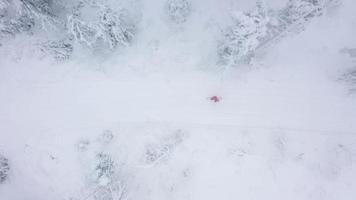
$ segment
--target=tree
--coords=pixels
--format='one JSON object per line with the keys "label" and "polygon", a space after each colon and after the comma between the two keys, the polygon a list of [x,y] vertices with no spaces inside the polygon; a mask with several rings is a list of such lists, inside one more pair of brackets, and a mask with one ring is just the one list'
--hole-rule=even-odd
{"label": "tree", "polygon": [[[106,0],[38,0],[13,0],[15,1],[2,0],[0,6],[0,40],[6,38],[15,36],[21,33],[27,33],[30,35],[35,32],[41,32],[44,37],[37,38],[38,42],[34,42],[45,55],[52,55],[55,59],[60,60],[68,59],[74,50],[75,43],[79,44],[87,48],[100,48],[113,50],[119,47],[124,47],[129,45],[132,41],[136,32],[136,26],[135,22],[130,15],[127,9],[121,8],[111,8]],[[60,35],[56,32],[67,33]]]}
{"label": "tree", "polygon": [[228,27],[223,33],[223,38],[219,41],[218,50],[219,59],[219,63],[226,66],[230,66],[238,64],[245,62],[249,62],[253,53],[258,46],[261,40],[266,36],[267,32],[267,26],[269,19],[267,15],[264,7],[262,4],[258,4],[255,10],[248,12],[234,12],[231,17],[232,23]]}
{"label": "tree", "polygon": [[[81,1],[73,10],[72,14],[68,16],[67,21],[67,29],[69,34],[74,41],[87,46],[92,47],[101,43],[107,45],[110,49],[114,49],[119,46],[128,46],[134,37],[136,27],[132,20],[131,20],[127,10],[121,8],[116,11],[108,7],[108,5],[103,4],[92,1]],[[92,12],[90,19],[85,18],[84,15],[85,10]]]}
{"label": "tree", "polygon": [[285,37],[303,31],[311,20],[323,14],[329,6],[338,1],[339,0],[289,0],[284,8],[277,10],[267,9],[263,3],[258,2],[255,10],[248,12],[235,12],[232,16],[232,23],[223,32],[223,37],[219,40],[218,51],[219,63],[225,66],[234,66],[243,63],[249,63],[255,54],[259,54],[269,47]]}

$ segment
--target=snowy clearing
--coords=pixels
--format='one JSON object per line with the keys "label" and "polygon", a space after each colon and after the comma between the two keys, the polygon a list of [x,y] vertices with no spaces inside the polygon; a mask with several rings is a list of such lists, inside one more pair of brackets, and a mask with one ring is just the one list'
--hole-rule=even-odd
{"label": "snowy clearing", "polygon": [[[63,45],[38,46],[40,39],[57,37],[56,32],[44,33],[35,28],[31,33],[16,27],[24,24],[9,24],[6,20],[24,17],[7,15],[14,7],[6,0],[0,1],[1,26],[0,67],[0,200],[83,200],[194,199],[293,199],[354,200],[356,195],[356,103],[354,73],[356,69],[356,59],[352,52],[356,49],[355,3],[350,0],[342,1],[324,13],[314,18],[298,18],[298,25],[290,19],[293,26],[278,26],[277,33],[270,44],[268,34],[264,32],[263,38],[268,47],[260,48],[260,22],[240,34],[241,27],[233,29],[235,36],[221,39],[229,49],[247,41],[239,34],[258,35],[239,49],[228,50],[224,57],[230,64],[220,65],[218,52],[220,28],[229,25],[227,12],[253,10],[255,2],[223,0],[195,1],[176,0],[151,2],[147,1],[122,1],[117,13],[114,1],[107,5],[84,0],[73,6],[72,23],[77,23]],[[288,12],[299,3],[314,12],[308,0],[288,1],[292,6],[284,8],[285,1],[266,1],[268,6]],[[68,14],[35,7],[42,15],[29,12],[29,23],[38,23],[37,17],[49,17],[51,12],[59,15],[55,19],[59,21]],[[128,36],[124,29],[112,34],[119,25],[110,21],[121,17],[121,11],[135,19],[123,24],[135,33]],[[100,14],[100,22],[86,16],[86,9]],[[67,30],[59,22],[43,21]],[[263,14],[245,14],[259,19]],[[93,43],[82,44],[84,39]]]}

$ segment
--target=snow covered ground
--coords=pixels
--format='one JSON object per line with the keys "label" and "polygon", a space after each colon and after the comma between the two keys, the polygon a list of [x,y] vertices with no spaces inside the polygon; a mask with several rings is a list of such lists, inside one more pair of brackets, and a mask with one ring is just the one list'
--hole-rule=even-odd
{"label": "snow covered ground", "polygon": [[[338,10],[315,20],[303,32],[283,39],[251,64],[222,70],[215,63],[214,47],[216,34],[214,24],[225,19],[224,9],[232,5],[210,0],[203,3],[195,0],[195,11],[190,20],[182,27],[169,26],[162,20],[155,4],[148,2],[143,4],[142,30],[134,44],[124,51],[107,58],[91,58],[77,53],[77,57],[63,63],[58,63],[45,59],[31,58],[31,51],[23,44],[29,44],[26,36],[11,43],[1,47],[0,76],[0,153],[9,159],[10,169],[7,180],[0,185],[0,200],[46,199],[57,200],[182,199],[295,199],[352,200],[356,198],[356,95],[349,92],[353,85],[340,79],[342,75],[356,66],[351,57],[339,52],[344,48],[356,48],[356,28],[355,2],[345,0]],[[247,10],[252,4],[238,0],[233,5]],[[212,102],[209,98],[216,95],[222,99],[218,102]],[[23,49],[21,57],[12,57],[19,49]],[[274,1],[277,6],[284,1]]]}

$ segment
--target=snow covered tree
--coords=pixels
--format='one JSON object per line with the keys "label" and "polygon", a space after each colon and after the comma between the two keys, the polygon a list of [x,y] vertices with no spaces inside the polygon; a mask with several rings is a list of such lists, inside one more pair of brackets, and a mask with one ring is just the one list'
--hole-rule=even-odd
{"label": "snow covered tree", "polygon": [[[49,55],[57,60],[63,60],[68,59],[74,50],[75,43],[80,44],[87,48],[92,48],[98,50],[99,48],[112,50],[118,47],[128,46],[133,40],[136,29],[136,24],[132,18],[128,10],[123,8],[110,8],[109,1],[103,0],[29,0],[0,0],[0,43],[3,38],[13,37],[21,33],[27,33],[31,35],[36,32],[42,33],[42,37],[36,39],[35,45],[39,48],[43,55]],[[58,34],[59,32],[66,34]]]}
{"label": "snow covered tree", "polygon": [[178,24],[183,23],[187,21],[187,19],[191,13],[191,3],[187,0],[168,0],[166,3],[166,9],[170,20]]}
{"label": "snow covered tree", "polygon": [[268,13],[270,21],[267,25],[267,35],[262,41],[257,50],[262,51],[287,36],[300,33],[300,32],[304,31],[308,24],[311,20],[324,14],[329,7],[331,7],[339,2],[339,0],[289,0],[284,8],[280,10],[269,10]]}
{"label": "snow covered tree", "polygon": [[42,29],[47,29],[50,27],[54,27],[57,22],[56,17],[52,11],[54,3],[50,0],[19,0],[9,1],[5,0],[0,5],[1,15],[2,33],[11,35],[29,30],[37,25]]}
{"label": "snow covered tree", "polygon": [[123,9],[119,9],[116,11],[112,10],[108,5],[103,4],[92,1],[81,1],[73,10],[72,14],[68,16],[67,23],[67,28],[68,32],[74,41],[87,46],[93,47],[101,43],[107,45],[110,49],[114,49],[119,46],[128,46],[134,37],[135,32],[136,28],[134,22],[130,17],[127,10]]}
{"label": "snow covered tree", "polygon": [[55,5],[53,1],[51,0],[20,0],[22,3],[22,10],[21,12],[28,18],[34,20],[36,24],[40,26],[39,28],[45,29],[46,30],[50,28],[54,28],[56,25],[54,24],[58,22],[54,13],[53,12],[53,6]]}
{"label": "snow covered tree", "polygon": [[258,4],[257,8],[253,11],[249,12],[237,12],[233,13],[232,18],[232,22],[228,28],[223,32],[223,38],[219,41],[218,52],[220,65],[221,64],[229,66],[238,64],[243,62],[247,62],[250,60],[251,56],[255,50],[259,45],[261,39],[265,37],[267,33],[267,25],[269,20],[267,16],[264,8],[262,4]]}
{"label": "snow covered tree", "polygon": [[313,18],[321,15],[323,10],[323,5],[321,0],[290,0],[287,4],[285,8],[280,11],[279,12],[277,18],[278,16],[278,24],[279,26],[282,30],[287,29],[291,26],[294,26],[294,30],[295,29],[303,30],[305,26],[305,23],[309,22]]}
{"label": "snow covered tree", "polygon": [[8,36],[12,36],[18,33],[29,30],[30,29],[34,26],[34,22],[33,19],[26,16],[26,13],[23,12],[23,7],[21,3],[22,2],[17,2],[21,4],[17,5],[14,3],[17,1],[11,2],[7,1],[3,1],[0,5],[0,39]]}
{"label": "snow covered tree", "polygon": [[[55,38],[48,36],[55,32],[62,32],[64,29],[64,24],[59,15],[62,11],[62,0],[52,1],[54,0],[15,0],[11,1],[5,0],[2,5],[0,21],[0,40],[7,38],[13,38],[18,34],[24,33],[34,37],[36,32],[42,34],[42,37],[34,39],[33,45],[45,55],[49,55],[59,60],[63,60],[69,57],[69,53],[72,51],[72,47],[67,44],[63,44],[62,39],[54,37]],[[67,36],[63,36],[64,39]]]}
{"label": "snow covered tree", "polygon": [[337,0],[289,0],[284,8],[277,10],[268,9],[259,1],[255,10],[251,12],[237,12],[232,15],[232,23],[223,33],[223,38],[219,41],[218,50],[219,63],[229,67],[241,63],[248,63],[254,55],[254,54],[262,52],[267,48],[290,34],[295,34],[303,31],[308,23],[314,18],[323,14],[330,5],[339,1]]}

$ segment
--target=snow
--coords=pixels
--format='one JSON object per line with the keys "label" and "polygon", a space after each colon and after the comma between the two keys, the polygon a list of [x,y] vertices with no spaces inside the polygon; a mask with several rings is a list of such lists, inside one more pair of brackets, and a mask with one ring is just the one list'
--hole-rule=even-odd
{"label": "snow", "polygon": [[[356,106],[355,95],[348,93],[349,85],[339,80],[339,76],[356,65],[350,57],[339,53],[341,49],[356,47],[353,9],[356,3],[346,0],[338,12],[318,18],[309,24],[304,32],[288,37],[269,49],[267,53],[249,65],[244,65],[224,71],[216,65],[214,51],[218,32],[216,26],[228,18],[223,11],[229,10],[234,1],[218,1],[210,0],[205,4],[197,0],[192,2],[192,12],[185,23],[171,25],[164,17],[165,13],[148,1],[142,1],[142,21],[134,43],[126,49],[114,52],[114,56],[103,55],[99,57],[79,51],[68,62],[56,62],[31,56],[31,48],[27,36],[19,36],[18,40],[5,42],[0,51],[0,154],[9,160],[10,171],[7,180],[0,185],[0,199],[10,200],[34,199],[38,200],[135,199],[207,199],[334,199],[353,200],[356,195],[356,122]],[[211,102],[211,96],[221,97],[219,102]],[[270,2],[276,5],[281,0]],[[249,2],[242,5],[250,8]]]}

